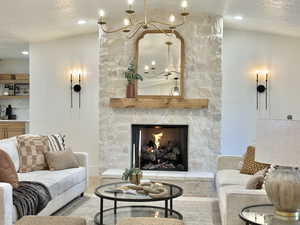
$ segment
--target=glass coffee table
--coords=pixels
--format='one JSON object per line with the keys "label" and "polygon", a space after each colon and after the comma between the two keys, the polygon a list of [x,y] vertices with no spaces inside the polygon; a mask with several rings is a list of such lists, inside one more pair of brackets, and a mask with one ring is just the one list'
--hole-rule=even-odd
{"label": "glass coffee table", "polygon": [[246,225],[300,225],[300,220],[287,220],[281,217],[274,215],[274,209],[273,205],[269,204],[264,204],[266,205],[255,205],[247,207],[242,210],[240,214],[240,218],[244,221],[245,221]]}
{"label": "glass coffee table", "polygon": [[[174,218],[182,220],[183,216],[178,212],[173,209],[173,199],[177,198],[183,194],[182,188],[176,185],[165,183],[159,183],[168,190],[168,194],[162,197],[158,198],[152,198],[148,195],[127,193],[112,193],[108,191],[128,185],[133,185],[126,182],[120,182],[118,183],[113,183],[99,186],[95,191],[95,195],[100,198],[100,211],[95,215],[94,220],[95,224],[102,225],[115,225],[119,219],[126,217],[165,217]],[[157,202],[159,201],[164,201],[164,207],[150,206],[146,205],[142,205],[118,206],[118,202],[129,202],[133,203],[148,202]],[[107,200],[113,201],[114,205],[113,208],[105,209],[104,211],[104,199]]]}

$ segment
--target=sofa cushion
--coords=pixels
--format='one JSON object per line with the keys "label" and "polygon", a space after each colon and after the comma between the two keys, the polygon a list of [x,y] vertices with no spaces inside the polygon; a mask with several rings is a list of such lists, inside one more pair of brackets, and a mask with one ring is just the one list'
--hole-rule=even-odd
{"label": "sofa cushion", "polygon": [[240,185],[245,187],[248,181],[252,176],[253,175],[240,174],[240,171],[238,170],[231,170],[227,169],[229,170],[221,170],[217,172],[216,177],[216,183],[217,187],[219,187],[229,185]]}
{"label": "sofa cushion", "polygon": [[54,171],[55,170],[61,170],[73,168],[78,168],[79,166],[78,160],[73,152],[57,151],[59,152],[46,152],[46,160],[48,164],[50,170]]}
{"label": "sofa cushion", "polygon": [[17,148],[17,144],[16,137],[14,137],[12,138],[0,140],[0,149],[6,152],[10,157],[14,164],[16,171],[19,171],[20,165],[19,157]]}
{"label": "sofa cushion", "polygon": [[59,195],[65,192],[69,189],[78,184],[86,180],[86,168],[80,167],[81,168],[77,168],[55,171],[44,170],[40,171],[36,171],[25,173],[19,173],[19,180],[22,181],[33,181],[43,183],[49,190],[53,199]]}

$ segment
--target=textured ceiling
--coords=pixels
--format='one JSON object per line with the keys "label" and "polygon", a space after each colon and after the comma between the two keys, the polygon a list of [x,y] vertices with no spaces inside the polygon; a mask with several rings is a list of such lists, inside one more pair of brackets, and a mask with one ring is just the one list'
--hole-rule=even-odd
{"label": "textured ceiling", "polygon": [[[126,6],[126,0],[9,0],[1,2],[0,13],[0,58],[5,56],[7,50],[3,50],[3,46],[12,46],[16,43],[22,43],[35,42],[59,38],[96,31],[97,12],[99,8],[104,8],[109,14],[110,19],[120,18],[124,17],[122,13]],[[300,37],[300,0],[189,0],[190,10],[196,17],[200,12],[205,12],[224,16],[225,27],[230,27],[267,32]],[[157,8],[171,9],[174,13],[179,7],[181,0],[149,0],[150,7]],[[141,10],[143,6],[143,0],[136,0],[136,9]],[[232,18],[236,15],[240,15],[244,17],[244,21],[237,21]],[[77,25],[78,19],[83,19],[87,20],[87,24],[83,25]]]}

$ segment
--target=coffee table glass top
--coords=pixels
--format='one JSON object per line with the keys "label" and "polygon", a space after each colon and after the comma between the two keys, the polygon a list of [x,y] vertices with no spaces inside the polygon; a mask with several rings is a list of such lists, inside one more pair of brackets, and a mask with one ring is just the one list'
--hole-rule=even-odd
{"label": "coffee table glass top", "polygon": [[101,197],[107,199],[122,201],[142,202],[147,201],[158,201],[165,200],[178,197],[182,195],[183,191],[179,186],[171,184],[165,183],[158,183],[168,190],[168,194],[164,195],[163,197],[157,198],[153,198],[148,195],[142,194],[140,194],[133,190],[126,190],[125,192],[115,193],[111,192],[116,189],[122,188],[122,189],[127,186],[132,185],[131,183],[127,182],[120,182],[118,183],[113,183],[99,186],[96,190],[95,193],[98,197]]}
{"label": "coffee table glass top", "polygon": [[285,220],[284,218],[275,216],[274,213],[274,209],[273,205],[267,204],[266,205],[262,205],[250,206],[243,209],[240,214],[241,219],[245,221],[250,224],[259,225],[300,225],[300,221],[298,220]]}

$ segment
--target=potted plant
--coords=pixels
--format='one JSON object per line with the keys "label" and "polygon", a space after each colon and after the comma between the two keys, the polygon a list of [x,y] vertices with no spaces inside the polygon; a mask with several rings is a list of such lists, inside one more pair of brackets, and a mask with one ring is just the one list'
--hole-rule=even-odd
{"label": "potted plant", "polygon": [[135,96],[135,82],[136,80],[140,80],[143,81],[143,77],[139,74],[136,71],[135,65],[132,63],[130,63],[126,72],[125,73],[125,77],[127,80],[128,81],[126,95],[127,98],[134,98]]}
{"label": "potted plant", "polygon": [[134,184],[139,185],[142,177],[142,171],[138,168],[134,168],[128,169],[126,168],[122,176],[122,180],[130,181],[130,183]]}

